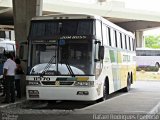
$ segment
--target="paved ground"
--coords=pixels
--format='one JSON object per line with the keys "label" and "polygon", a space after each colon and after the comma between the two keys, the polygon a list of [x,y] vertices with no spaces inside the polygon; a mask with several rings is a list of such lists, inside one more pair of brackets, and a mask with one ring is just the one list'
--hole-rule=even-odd
{"label": "paved ground", "polygon": [[136,113],[140,113],[139,114],[143,113],[147,114],[148,113],[153,113],[157,112],[158,108],[157,106],[160,104],[160,82],[148,81],[139,81],[132,85],[131,91],[125,94],[125,93],[119,96],[111,98],[111,99],[105,101],[98,104],[93,105],[83,109],[78,112],[85,113],[123,113],[121,114],[128,113],[132,114]]}
{"label": "paved ground", "polygon": [[85,120],[83,119],[90,120],[94,120],[92,119],[99,120],[105,119],[108,120],[137,120],[141,119],[146,120],[146,116],[148,120],[159,120],[160,118],[159,112],[160,104],[160,82],[156,81],[138,81],[133,85],[132,86],[131,91],[128,93],[123,93],[113,97],[103,102],[91,105],[87,107],[81,109],[67,110],[54,110],[56,109],[48,110],[44,110],[22,109],[18,108],[8,109],[4,110],[2,116],[3,120],[5,120],[6,116],[8,116],[15,120],[63,120],[61,119],[68,120]]}

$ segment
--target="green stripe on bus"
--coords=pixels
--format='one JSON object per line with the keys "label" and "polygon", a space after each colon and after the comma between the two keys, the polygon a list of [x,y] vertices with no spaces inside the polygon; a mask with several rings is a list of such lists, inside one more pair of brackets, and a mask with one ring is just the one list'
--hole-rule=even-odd
{"label": "green stripe on bus", "polygon": [[111,50],[109,51],[110,55],[111,62],[115,62],[115,57],[114,52],[115,51]]}
{"label": "green stripe on bus", "polygon": [[122,53],[118,52],[118,63],[122,63],[122,59],[121,54]]}

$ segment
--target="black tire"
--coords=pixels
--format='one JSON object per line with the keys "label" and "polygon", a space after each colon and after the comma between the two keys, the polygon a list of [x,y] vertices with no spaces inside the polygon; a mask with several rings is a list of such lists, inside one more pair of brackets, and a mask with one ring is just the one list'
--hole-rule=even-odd
{"label": "black tire", "polygon": [[106,80],[103,86],[103,97],[101,98],[102,100],[100,101],[104,101],[108,98],[109,92],[109,84],[108,80]]}
{"label": "black tire", "polygon": [[128,75],[127,80],[127,85],[124,89],[124,92],[129,92],[130,91],[131,83],[131,77],[132,76]]}
{"label": "black tire", "polygon": [[160,66],[160,64],[157,62],[156,61],[155,67],[159,68]]}

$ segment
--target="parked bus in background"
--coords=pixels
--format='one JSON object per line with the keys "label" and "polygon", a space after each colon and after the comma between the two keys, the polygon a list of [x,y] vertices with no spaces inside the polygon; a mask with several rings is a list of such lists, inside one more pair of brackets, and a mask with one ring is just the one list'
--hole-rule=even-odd
{"label": "parked bus in background", "polygon": [[121,89],[124,89],[125,91],[129,91],[131,83],[135,80],[136,73],[135,48],[135,39],[133,34],[125,30],[114,24],[99,16],[79,14],[63,14],[59,15],[45,16],[36,17],[32,19],[30,25],[30,29],[28,38],[29,42],[28,71],[26,78],[27,82],[26,90],[27,100],[69,100],[90,101],[94,101],[100,99],[105,100],[109,94]]}
{"label": "parked bus in background", "polygon": [[136,62],[137,66],[151,66],[160,67],[160,49],[145,48],[136,48]]}
{"label": "parked bus in background", "polygon": [[15,55],[16,51],[15,41],[12,41],[8,39],[0,38],[0,92],[2,88],[3,87],[1,83],[2,82],[3,74],[3,65],[7,58],[6,58],[5,54],[9,53],[13,53],[11,54]]}

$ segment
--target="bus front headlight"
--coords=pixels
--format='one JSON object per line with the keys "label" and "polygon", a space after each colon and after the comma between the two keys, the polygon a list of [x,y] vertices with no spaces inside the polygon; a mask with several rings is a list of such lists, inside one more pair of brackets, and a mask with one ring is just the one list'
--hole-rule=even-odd
{"label": "bus front headlight", "polygon": [[94,85],[94,81],[76,81],[75,84],[75,86],[84,86],[93,87]]}

